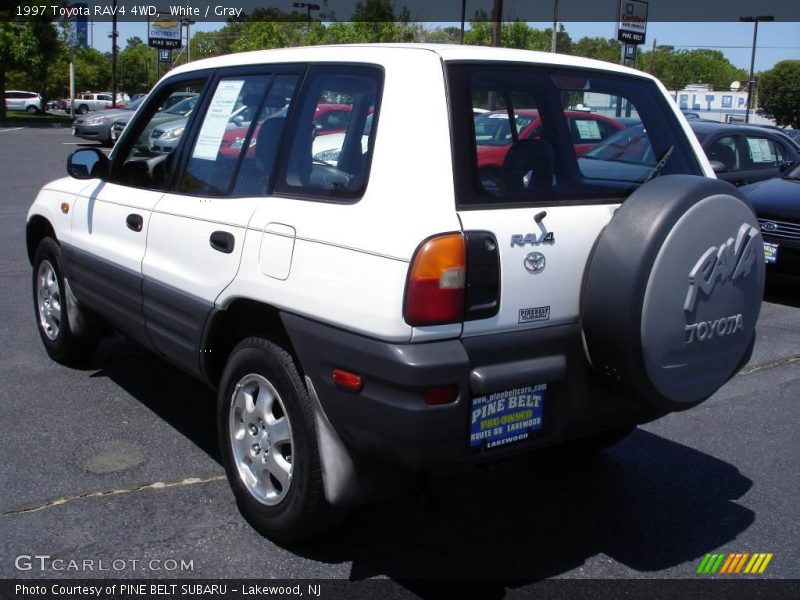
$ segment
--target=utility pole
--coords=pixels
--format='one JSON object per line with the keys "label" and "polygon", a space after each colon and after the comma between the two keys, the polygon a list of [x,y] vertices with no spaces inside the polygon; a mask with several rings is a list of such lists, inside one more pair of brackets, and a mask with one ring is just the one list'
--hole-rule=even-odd
{"label": "utility pole", "polygon": [[553,24],[551,42],[551,53],[556,53],[557,39],[558,15],[558,0],[554,0],[554,7]]}
{"label": "utility pole", "polygon": [[775,20],[775,17],[770,15],[764,15],[760,16],[751,16],[739,17],[739,22],[750,22],[754,23],[753,37],[750,68],[749,75],[747,93],[747,99],[745,119],[745,123],[749,123],[750,117],[750,111],[753,94],[754,78],[754,64],[756,49],[758,25],[759,22],[771,22]]}
{"label": "utility pole", "polygon": [[461,20],[460,35],[460,44],[464,44],[465,25],[466,9],[466,0],[462,0]]}
{"label": "utility pole", "polygon": [[117,26],[117,0],[113,0],[112,29],[110,36],[112,40],[112,71],[111,75],[112,81],[112,108],[117,108],[117,39],[118,35]]}
{"label": "utility pole", "polygon": [[492,46],[497,47],[501,47],[501,30],[502,24],[503,0],[493,0],[492,23]]}

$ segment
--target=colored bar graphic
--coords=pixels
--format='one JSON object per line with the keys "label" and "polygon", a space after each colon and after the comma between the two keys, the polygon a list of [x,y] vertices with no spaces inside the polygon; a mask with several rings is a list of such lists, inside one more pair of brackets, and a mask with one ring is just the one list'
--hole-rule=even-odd
{"label": "colored bar graphic", "polygon": [[745,562],[749,556],[749,553],[745,552],[741,556],[740,560],[739,560],[734,572],[738,574],[739,573],[740,573],[745,563]]}
{"label": "colored bar graphic", "polygon": [[759,574],[763,573],[773,556],[773,553],[768,553],[765,558],[758,572]]}
{"label": "colored bar graphic", "polygon": [[711,573],[716,573],[719,568],[721,565],[726,555],[727,554],[719,554],[719,555],[712,569],[711,568]]}
{"label": "colored bar graphic", "polygon": [[737,574],[741,573],[744,567],[744,574],[762,574],[773,557],[773,553],[755,553],[740,552],[736,553],[708,553],[703,557],[696,571],[697,574],[714,574],[718,572],[721,574]]}
{"label": "colored bar graphic", "polygon": [[705,569],[710,559],[711,555],[707,553],[704,557],[697,569],[696,573],[700,574],[701,573],[706,573]]}

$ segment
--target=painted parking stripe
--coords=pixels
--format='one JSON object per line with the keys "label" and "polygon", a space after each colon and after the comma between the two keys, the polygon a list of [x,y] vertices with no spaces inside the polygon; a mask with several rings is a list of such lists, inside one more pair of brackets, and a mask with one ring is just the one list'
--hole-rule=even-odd
{"label": "painted parking stripe", "polygon": [[14,128],[10,128],[0,129],[0,132],[5,132],[21,130],[24,128],[22,127],[18,127]]}

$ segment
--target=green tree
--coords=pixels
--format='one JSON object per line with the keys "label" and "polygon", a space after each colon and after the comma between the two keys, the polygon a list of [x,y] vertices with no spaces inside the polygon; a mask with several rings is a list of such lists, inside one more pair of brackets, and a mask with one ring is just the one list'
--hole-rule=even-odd
{"label": "green tree", "polygon": [[617,40],[599,37],[584,37],[573,43],[571,53],[577,56],[596,59],[614,63],[619,63],[620,59],[620,45]]}
{"label": "green tree", "polygon": [[798,100],[800,96],[800,60],[787,60],[779,62],[771,69],[761,74],[758,80],[758,93],[759,103],[764,115],[775,120],[778,125],[800,129],[800,104]]}
{"label": "green tree", "polygon": [[155,82],[155,71],[156,49],[148,47],[139,37],[128,38],[125,48],[119,53],[117,73],[119,89],[130,96],[136,93],[149,91]]}
{"label": "green tree", "polygon": [[[12,5],[6,5],[0,8],[0,90],[6,91],[6,73],[16,68],[29,74],[31,86],[41,90],[46,77],[48,64],[55,56],[58,50],[58,38],[56,30],[51,19],[47,17],[23,20],[16,16],[17,5],[33,5],[35,2],[16,2]],[[4,101],[0,105],[0,120],[4,120],[6,116]]]}

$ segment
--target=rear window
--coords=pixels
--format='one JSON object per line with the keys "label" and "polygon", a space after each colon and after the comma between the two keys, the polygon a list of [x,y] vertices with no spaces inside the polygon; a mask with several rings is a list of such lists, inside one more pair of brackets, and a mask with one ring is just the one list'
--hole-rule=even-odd
{"label": "rear window", "polygon": [[703,174],[667,100],[653,82],[642,78],[578,69],[516,65],[455,63],[448,66],[457,200],[460,205],[494,207],[499,205],[564,202],[606,202],[624,199],[649,178],[663,174]]}

